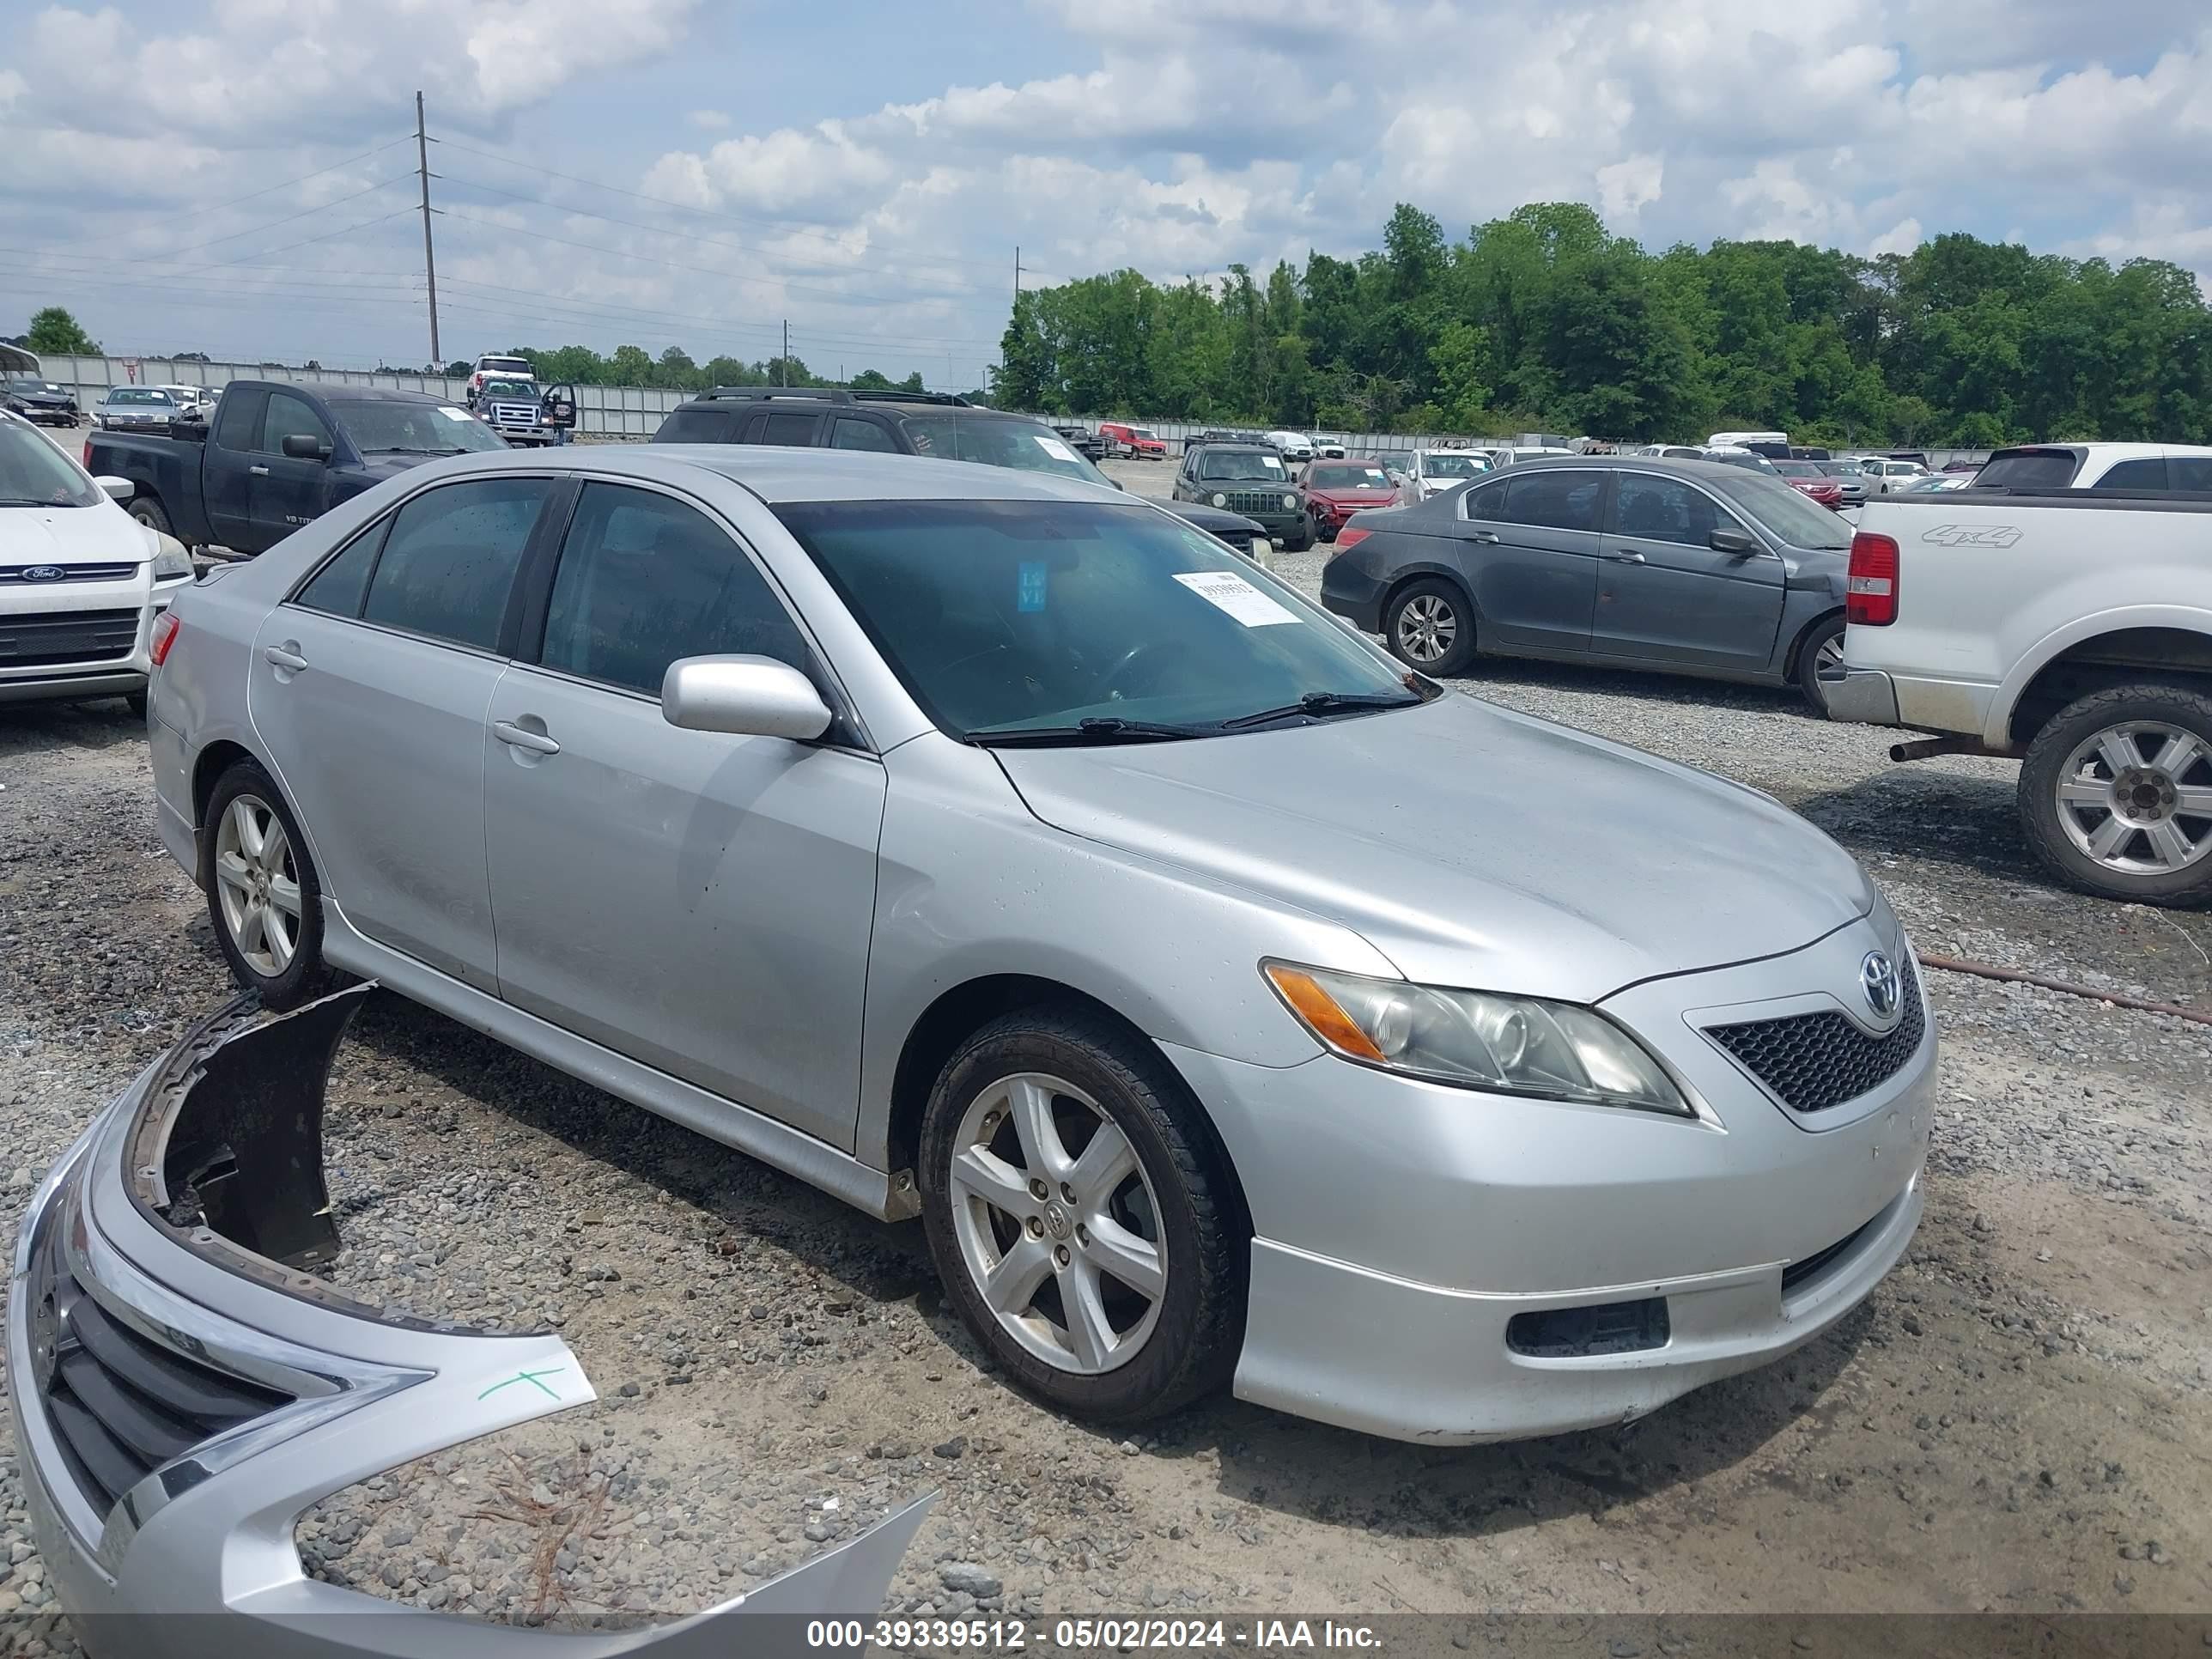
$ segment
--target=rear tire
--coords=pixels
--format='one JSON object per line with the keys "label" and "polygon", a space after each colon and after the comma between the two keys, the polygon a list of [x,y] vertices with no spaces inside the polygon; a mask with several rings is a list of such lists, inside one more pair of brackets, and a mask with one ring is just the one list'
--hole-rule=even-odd
{"label": "rear tire", "polygon": [[1471,611],[1463,593],[1452,582],[1431,576],[1413,581],[1395,595],[1386,608],[1382,623],[1386,647],[1400,660],[1425,674],[1447,678],[1465,672],[1476,654],[1475,629]]}
{"label": "rear tire", "polygon": [[1801,645],[1796,673],[1798,688],[1816,714],[1825,717],[1827,712],[1827,698],[1817,676],[1824,656],[1836,664],[1841,661],[1841,645],[1845,628],[1844,619],[1838,615],[1826,619],[1814,626]]}
{"label": "rear tire", "polygon": [[1042,1006],[1009,1013],[986,1024],[959,1047],[941,1073],[925,1109],[918,1166],[925,1231],[949,1299],[978,1340],[1013,1381],[1060,1410],[1097,1420],[1121,1421],[1161,1415],[1224,1385],[1234,1368],[1243,1334],[1246,1237],[1220,1152],[1189,1093],[1152,1045],[1096,1013]]}
{"label": "rear tire", "polygon": [[2044,867],[2070,886],[2101,896],[2159,905],[2193,904],[2212,900],[2212,696],[2178,685],[2151,684],[2114,688],[2079,698],[2045,724],[2029,744],[2017,789],[2025,838]]}
{"label": "rear tire", "polygon": [[218,945],[240,985],[258,993],[264,1006],[279,1012],[296,1007],[321,994],[332,978],[322,955],[323,924],[319,878],[291,811],[270,775],[253,761],[241,759],[221,775],[210,796],[201,835],[199,875]]}
{"label": "rear tire", "polygon": [[161,534],[174,536],[171,524],[157,499],[148,495],[133,497],[125,509],[136,520]]}

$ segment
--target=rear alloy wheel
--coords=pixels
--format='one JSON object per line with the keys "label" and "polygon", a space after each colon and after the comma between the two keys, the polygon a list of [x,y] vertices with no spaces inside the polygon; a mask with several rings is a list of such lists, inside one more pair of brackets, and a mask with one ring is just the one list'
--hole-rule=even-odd
{"label": "rear alloy wheel", "polygon": [[1796,675],[1800,690],[1816,714],[1825,716],[1827,711],[1827,696],[1818,678],[1822,668],[1840,668],[1844,661],[1844,620],[1837,616],[1817,624],[1801,647]]}
{"label": "rear alloy wheel", "polygon": [[2184,903],[2212,898],[2212,697],[2173,685],[2140,685],[2094,693],[2069,705],[2039,731],[2029,746],[2020,780],[2020,803],[2026,835],[2042,863],[2070,884],[2102,895],[2155,903]]}
{"label": "rear alloy wheel", "polygon": [[1474,629],[1457,588],[1442,580],[1431,578],[1416,581],[1401,591],[1392,601],[1384,617],[1384,636],[1389,650],[1401,660],[1425,673],[1448,677],[1463,672],[1475,655]]}
{"label": "rear alloy wheel", "polygon": [[949,1297],[973,1334],[1014,1380],[1063,1410],[1109,1420],[1158,1415],[1220,1386],[1234,1365],[1242,1330],[1242,1236],[1226,1218],[1218,1153],[1186,1092],[1156,1053],[1103,1018],[1039,1009],[997,1019],[967,1041],[944,1069],[925,1111],[920,1168],[926,1231]]}
{"label": "rear alloy wheel", "polygon": [[210,798],[202,833],[202,880],[219,945],[240,983],[259,993],[264,1005],[277,1011],[295,1007],[320,994],[330,976],[321,957],[322,922],[319,880],[296,828],[273,782],[258,764],[240,760],[221,777]]}

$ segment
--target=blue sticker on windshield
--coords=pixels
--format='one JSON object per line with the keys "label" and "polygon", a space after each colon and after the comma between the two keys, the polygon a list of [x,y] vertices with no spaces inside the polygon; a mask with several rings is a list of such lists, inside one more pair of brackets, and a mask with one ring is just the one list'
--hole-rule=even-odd
{"label": "blue sticker on windshield", "polygon": [[1042,562],[1023,562],[1018,567],[1018,610],[1022,612],[1038,612],[1045,610],[1047,600],[1047,565]]}

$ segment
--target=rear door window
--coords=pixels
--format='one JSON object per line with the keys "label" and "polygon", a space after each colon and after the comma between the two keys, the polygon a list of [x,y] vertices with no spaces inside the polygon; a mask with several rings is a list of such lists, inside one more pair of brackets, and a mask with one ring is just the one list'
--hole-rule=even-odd
{"label": "rear door window", "polygon": [[812,447],[820,419],[814,414],[769,413],[763,419],[757,419],[748,430],[746,442],[780,447]]}
{"label": "rear door window", "polygon": [[2179,491],[2202,492],[2212,491],[2212,457],[2171,456],[2167,459],[2170,488]]}
{"label": "rear door window", "polygon": [[497,648],[507,601],[526,545],[552,486],[549,479],[496,477],[453,483],[427,491],[407,502],[396,514],[369,585],[363,617],[368,622],[487,651]]}
{"label": "rear door window", "polygon": [[2168,487],[2166,460],[2162,457],[2150,457],[2122,461],[2109,468],[2093,487],[2097,489],[2125,490],[2166,490]]}
{"label": "rear door window", "polygon": [[1500,517],[1503,521],[1566,531],[1596,531],[1604,473],[1595,471],[1547,471],[1522,474],[1507,480],[1507,498]]}
{"label": "rear door window", "polygon": [[897,445],[883,428],[872,422],[848,417],[838,417],[834,423],[831,448],[890,453],[897,453]]}

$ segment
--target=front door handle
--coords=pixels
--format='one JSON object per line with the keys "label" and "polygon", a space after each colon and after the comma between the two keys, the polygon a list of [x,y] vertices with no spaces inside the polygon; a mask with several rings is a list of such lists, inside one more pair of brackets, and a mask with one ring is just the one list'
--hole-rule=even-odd
{"label": "front door handle", "polygon": [[258,477],[269,477],[270,470],[267,466],[257,464],[250,465],[248,470],[251,476]]}
{"label": "front door handle", "polygon": [[1644,555],[1639,551],[1626,550],[1615,550],[1605,553],[1603,556],[1610,561],[1631,564],[1643,564],[1647,562]]}
{"label": "front door handle", "polygon": [[1472,539],[1479,543],[1492,544],[1498,544],[1502,538],[1497,533],[1486,531],[1478,531],[1473,533]]}
{"label": "front door handle", "polygon": [[545,755],[560,753],[561,745],[550,736],[526,729],[512,722],[501,720],[494,724],[493,730],[497,738],[511,746]]}
{"label": "front door handle", "polygon": [[305,670],[308,665],[306,659],[294,650],[284,647],[272,646],[264,648],[262,653],[265,661],[273,667],[295,672]]}

